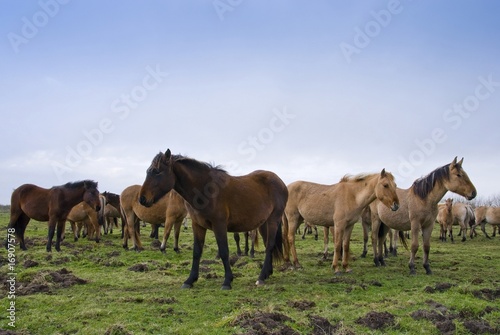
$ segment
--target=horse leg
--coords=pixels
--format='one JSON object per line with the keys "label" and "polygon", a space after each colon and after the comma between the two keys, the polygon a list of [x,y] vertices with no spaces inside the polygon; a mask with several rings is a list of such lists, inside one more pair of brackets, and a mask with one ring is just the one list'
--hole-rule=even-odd
{"label": "horse leg", "polygon": [[274,219],[272,217],[276,215],[271,214],[271,216],[264,224],[259,227],[259,230],[262,236],[264,241],[266,241],[265,256],[264,262],[259,276],[256,285],[263,285],[265,280],[273,273],[273,253],[279,260],[282,257],[281,250],[282,233],[280,227],[280,216]]}
{"label": "horse leg", "polygon": [[234,234],[234,239],[236,243],[237,249],[237,254],[238,256],[242,256],[243,253],[242,253],[240,245],[240,239],[241,241],[239,233],[234,233],[233,236]]}
{"label": "horse leg", "polygon": [[334,233],[334,252],[332,264],[332,269],[333,267],[335,275],[341,274],[341,272],[338,264],[340,256],[342,252],[343,240],[344,236],[345,222],[335,222],[335,218],[334,220],[335,224]]}
{"label": "horse leg", "polygon": [[[323,226],[324,234],[324,243],[323,256],[323,260],[326,260],[328,257],[328,253],[329,235],[329,227],[325,226],[324,228]],[[332,240],[334,236],[332,231]]]}
{"label": "horse leg", "polygon": [[165,222],[164,226],[165,224],[164,231],[162,241],[160,248],[160,249],[164,254],[166,251],[166,244],[167,242],[172,228],[175,223],[175,221],[174,223],[175,218],[171,218],[167,216]]}
{"label": "horse leg", "polygon": [[481,225],[481,229],[486,237],[489,239],[491,239],[491,238],[487,233],[485,228],[486,224],[486,222],[482,222]]}
{"label": "horse leg", "polygon": [[419,247],[419,240],[418,242],[419,236],[419,227],[412,224],[411,231],[411,253],[409,263],[410,274],[413,275],[417,274],[416,273],[415,266],[415,257]]}
{"label": "horse leg", "polygon": [[254,230],[250,232],[249,235],[251,239],[250,257],[253,258],[255,257],[255,245],[257,241],[258,235],[258,231],[256,230]]}
{"label": "horse leg", "polygon": [[46,251],[49,252],[51,252],[52,241],[54,236],[57,222],[56,223],[55,219],[51,218],[50,220],[49,218],[48,229],[48,239],[46,247]]}
{"label": "horse leg", "polygon": [[[194,240],[193,245],[193,257],[191,270],[188,279],[183,283],[182,288],[193,288],[193,283],[197,281],[199,276],[199,266],[202,254],[205,241],[206,233],[206,229],[200,226],[193,220],[192,224],[193,236]],[[227,240],[227,233],[226,238]]]}
{"label": "horse leg", "polygon": [[347,274],[353,270],[349,267],[348,261],[349,263],[350,249],[350,240],[354,224],[351,224],[346,227],[343,239],[343,250],[342,265],[344,269],[344,270]]}
{"label": "horse leg", "polygon": [[[251,232],[245,232],[244,234],[245,240],[244,255],[247,256],[248,256],[250,248],[249,245],[249,240]],[[252,253],[254,252],[253,247],[253,240],[252,243]]]}
{"label": "horse leg", "polygon": [[360,257],[365,258],[367,254],[367,247],[369,236],[370,228],[369,223],[365,222],[366,221],[362,220],[363,239],[363,251]]}
{"label": "horse leg", "polygon": [[60,245],[62,238],[63,233],[65,226],[65,220],[63,219],[64,220],[59,220],[57,223],[56,239],[55,250],[59,252],[61,251],[60,246]]}
{"label": "horse leg", "polygon": [[433,229],[433,225],[430,225],[432,226],[428,227],[422,231],[423,239],[423,250],[424,254],[423,259],[423,266],[426,270],[426,274],[430,275],[432,272],[430,268],[429,261],[430,246],[431,234]]}
{"label": "horse leg", "polygon": [[180,228],[182,223],[182,218],[178,218],[180,219],[176,219],[174,223],[174,252],[178,253],[180,252],[179,245]]}
{"label": "horse leg", "polygon": [[[293,262],[293,267],[296,268],[300,268],[302,267],[299,263],[295,246],[295,235],[294,233],[300,225],[298,221],[299,219],[298,217],[294,217],[289,222],[289,227],[288,240],[290,252],[292,254]],[[261,233],[262,235],[262,231],[261,229]],[[266,241],[266,239],[263,240]],[[286,260],[286,255],[285,258]]]}
{"label": "horse leg", "polygon": [[140,238],[140,222],[137,218],[135,225],[134,223],[134,233],[133,237],[134,249],[136,251],[140,251],[144,249]]}
{"label": "horse leg", "polygon": [[393,230],[393,240],[392,238],[393,243],[392,243],[393,245],[391,253],[394,257],[397,257],[397,253],[399,237],[399,231],[395,230]]}
{"label": "horse leg", "polygon": [[372,246],[374,257],[374,262],[377,267],[382,265],[383,260],[381,252],[379,255],[379,250],[378,246],[379,240],[379,235],[383,233],[383,225],[382,227],[381,222],[377,217],[372,214],[372,227],[371,232]]}
{"label": "horse leg", "polygon": [[449,225],[448,228],[448,230],[451,242],[454,243],[453,233],[452,232],[453,230],[452,225]]}
{"label": "horse leg", "polygon": [[18,213],[20,214],[11,214],[11,218],[9,223],[8,228],[14,228],[15,230],[15,234],[18,239],[20,244],[20,248],[23,250],[27,250],[27,248],[25,244],[24,236],[26,228],[30,220],[30,218],[23,212]]}
{"label": "horse leg", "polygon": [[462,242],[465,242],[466,241],[467,231],[467,227],[464,223],[463,231],[461,232],[463,233],[462,238]]}

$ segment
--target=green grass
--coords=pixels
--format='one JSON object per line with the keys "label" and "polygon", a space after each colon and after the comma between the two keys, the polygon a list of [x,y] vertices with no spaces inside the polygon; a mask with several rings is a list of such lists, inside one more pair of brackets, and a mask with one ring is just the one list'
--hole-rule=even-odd
{"label": "green grass", "polygon": [[[264,287],[255,286],[263,256],[262,241],[255,259],[241,256],[233,267],[235,277],[232,291],[220,291],[224,273],[221,262],[201,264],[203,271],[193,289],[185,290],[180,288],[190,271],[192,235],[191,230],[181,232],[181,254],[174,253],[169,239],[167,253],[163,254],[153,247],[149,236],[149,227],[143,230],[142,240],[146,250],[139,253],[122,249],[118,233],[104,236],[100,244],[82,239],[73,243],[68,236],[62,247],[62,251],[49,254],[45,251],[47,224],[31,221],[25,234],[31,242],[27,251],[16,250],[16,279],[19,285],[39,280],[49,287],[49,292],[16,296],[16,329],[9,328],[6,309],[10,301],[4,288],[1,292],[0,329],[13,330],[21,334],[240,334],[251,332],[238,326],[235,322],[243,316],[257,316],[259,312],[279,313],[290,318],[285,324],[300,334],[310,334],[314,331],[309,317],[318,315],[339,326],[339,332],[345,334],[441,334],[435,324],[428,320],[415,320],[411,314],[418,310],[437,311],[436,306],[444,306],[440,313],[457,315],[453,320],[456,334],[470,334],[463,322],[469,320],[488,322],[491,328],[500,329],[500,312],[498,299],[488,300],[477,295],[480,289],[500,290],[499,238],[489,240],[482,236],[465,242],[445,243],[438,241],[437,226],[432,237],[430,260],[433,275],[427,276],[421,265],[422,248],[419,249],[417,275],[409,276],[408,264],[409,252],[399,247],[399,257],[389,257],[385,267],[377,268],[373,265],[371,247],[368,258],[360,258],[362,247],[362,233],[360,224],[355,225],[351,244],[353,272],[335,277],[330,267],[331,260],[321,260],[322,234],[317,242],[309,234],[304,241],[297,235],[297,250],[303,270],[276,270]],[[355,322],[372,311],[387,312],[395,316],[394,325],[376,331]],[[50,273],[64,268],[88,283],[62,288],[51,282]],[[209,231],[202,260],[213,261],[217,250],[213,233]],[[0,254],[0,273],[3,282],[8,271],[6,251]],[[431,293],[430,289],[442,283],[452,284],[448,289]],[[135,272],[128,269],[136,264],[146,264],[148,271]],[[0,227],[7,227],[8,215],[0,214]],[[27,268],[23,266],[27,260],[39,262],[37,266]],[[231,255],[235,255],[235,242],[229,234]],[[2,241],[6,238],[6,230],[2,229]]]}

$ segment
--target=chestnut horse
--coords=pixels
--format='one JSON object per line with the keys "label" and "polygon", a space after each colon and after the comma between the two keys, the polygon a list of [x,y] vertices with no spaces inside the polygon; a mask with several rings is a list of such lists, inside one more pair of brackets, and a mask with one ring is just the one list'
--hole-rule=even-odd
{"label": "chestnut horse", "polygon": [[[82,225],[87,229],[87,233],[89,238],[95,233],[95,238],[96,242],[99,242],[100,238],[101,227],[103,219],[102,217],[98,216],[98,212],[92,207],[84,201],[74,206],[68,214],[66,220],[70,222],[74,235],[74,241],[77,241],[80,236]],[[103,197],[101,197],[101,202],[100,206],[102,210],[103,202]]]}
{"label": "chestnut horse", "polygon": [[187,214],[183,199],[174,191],[167,194],[160,200],[152,206],[148,207],[142,206],[139,202],[139,193],[141,189],[141,185],[133,185],[128,187],[121,193],[120,202],[123,214],[127,228],[124,233],[123,244],[124,249],[128,247],[128,238],[130,237],[132,241],[134,250],[138,251],[143,249],[139,233],[139,220],[151,223],[153,230],[163,223],[165,224],[163,239],[160,249],[164,253],[166,249],[166,244],[173,226],[175,236],[174,247],[174,251],[179,252],[178,244],[180,232],[180,227]]}
{"label": "chestnut horse", "polygon": [[285,248],[284,261],[290,264],[290,252],[293,258],[293,267],[301,267],[298,261],[295,245],[295,233],[302,222],[306,221],[310,224],[328,227],[334,226],[334,253],[332,265],[336,274],[341,272],[338,263],[342,253],[342,266],[346,272],[350,272],[349,263],[349,250],[350,238],[354,224],[359,220],[362,210],[374,200],[379,199],[389,208],[396,211],[400,205],[396,193],[396,186],[393,175],[383,169],[380,173],[366,174],[355,176],[344,176],[339,183],[331,185],[325,185],[302,181],[297,181],[288,185],[289,197],[285,210],[284,222]]}
{"label": "chestnut horse", "polygon": [[160,153],[156,155],[147,171],[145,180],[140,193],[140,203],[146,206],[151,206],[172,189],[179,193],[185,199],[191,219],[194,239],[193,260],[190,275],[184,283],[182,288],[191,288],[199,276],[199,266],[205,240],[207,229],[213,230],[218,246],[219,254],[224,265],[225,275],[222,289],[231,289],[233,275],[229,261],[229,253],[227,232],[247,232],[258,228],[266,246],[264,263],[256,285],[261,285],[273,273],[273,260],[282,260],[282,243],[281,220],[288,196],[287,188],[281,179],[273,172],[258,170],[247,175],[234,177],[221,169],[199,161],[178,155],[172,155],[168,149],[165,153]]}
{"label": "chestnut horse", "polygon": [[[387,229],[391,228],[402,231],[411,231],[411,254],[409,264],[410,274],[415,274],[415,257],[418,250],[420,233],[422,234],[424,255],[423,264],[427,274],[432,274],[429,263],[430,238],[438,211],[438,203],[449,190],[465,197],[471,201],[477,194],[475,187],[462,167],[463,159],[458,162],[456,157],[452,162],[436,169],[426,176],[416,180],[409,189],[397,189],[397,193],[401,203],[400,209],[396,212],[390,212],[380,202],[376,201],[370,205],[372,216],[372,244],[374,252],[374,261],[377,266],[384,265],[382,250],[382,243],[385,238]],[[379,234],[379,228],[385,229]]]}
{"label": "chestnut horse", "polygon": [[490,238],[485,229],[485,224],[488,223],[492,225],[494,229],[493,230],[493,236],[495,236],[497,230],[500,226],[500,207],[484,206],[480,206],[475,209],[475,215],[476,221],[475,225],[471,229],[471,233],[474,232],[475,234],[475,227],[480,224],[481,225],[481,229],[487,238]]}
{"label": "chestnut horse", "polygon": [[66,220],[68,214],[73,207],[82,201],[84,201],[98,212],[101,204],[97,187],[97,182],[86,180],[45,189],[32,184],[24,184],[17,188],[13,193],[11,199],[11,216],[8,228],[15,228],[16,236],[20,242],[21,249],[26,250],[24,235],[27,225],[31,219],[44,222],[48,220],[48,238],[46,249],[50,253],[53,238],[57,227],[57,231],[55,249],[60,252],[60,243]]}

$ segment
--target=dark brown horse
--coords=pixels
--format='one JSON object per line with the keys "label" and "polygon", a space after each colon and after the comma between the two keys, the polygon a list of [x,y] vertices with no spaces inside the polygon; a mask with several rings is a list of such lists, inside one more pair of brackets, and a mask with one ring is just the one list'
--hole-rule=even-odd
{"label": "dark brown horse", "polygon": [[280,178],[272,172],[259,170],[243,176],[234,177],[217,167],[178,155],[172,155],[169,149],[164,153],[158,153],[147,170],[146,178],[142,186],[140,194],[140,203],[145,206],[150,206],[172,189],[176,191],[186,200],[188,211],[192,220],[192,226],[194,239],[193,260],[190,275],[184,283],[182,288],[191,288],[199,275],[199,266],[205,240],[207,228],[213,231],[218,245],[219,254],[224,265],[225,275],[222,289],[231,289],[231,284],[233,277],[229,261],[229,253],[227,232],[244,232],[253,230],[258,228],[266,246],[264,263],[256,285],[261,285],[273,273],[273,260],[281,260],[283,256],[283,246],[281,226],[281,220],[288,196],[288,192],[286,186]]}
{"label": "dark brown horse", "polygon": [[53,237],[57,227],[57,232],[55,249],[60,252],[60,246],[61,238],[65,225],[66,218],[73,207],[79,203],[84,201],[98,212],[100,205],[99,193],[97,189],[97,182],[86,180],[45,189],[32,184],[24,184],[17,188],[13,193],[11,199],[11,216],[8,228],[15,228],[16,236],[20,242],[21,249],[26,250],[24,235],[27,225],[31,219],[39,221],[48,221],[48,238],[46,249],[50,253]]}

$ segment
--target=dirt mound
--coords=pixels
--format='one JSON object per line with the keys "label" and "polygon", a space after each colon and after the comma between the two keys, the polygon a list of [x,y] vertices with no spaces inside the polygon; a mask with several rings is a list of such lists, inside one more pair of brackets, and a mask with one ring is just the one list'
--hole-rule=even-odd
{"label": "dirt mound", "polygon": [[356,335],[353,331],[344,328],[339,324],[333,325],[326,319],[320,316],[310,315],[308,320],[313,328],[311,335],[332,335],[336,334],[349,335]]}
{"label": "dirt mound", "polygon": [[148,265],[143,263],[139,263],[139,264],[134,265],[128,268],[129,271],[140,272],[145,272],[149,271]]}
{"label": "dirt mound", "polygon": [[445,306],[431,300],[425,301],[433,310],[417,310],[411,314],[412,318],[416,320],[428,320],[432,322],[440,332],[442,334],[450,335],[456,333],[456,327],[454,321],[457,320],[463,322],[464,327],[474,334],[498,333],[499,330],[491,327],[488,322],[477,318],[497,310],[497,308],[491,307],[486,307],[485,310],[476,316],[466,311],[462,311],[458,313],[451,313]]}
{"label": "dirt mound", "polygon": [[302,301],[290,301],[288,302],[288,306],[303,311],[315,307],[316,305],[314,302],[305,300],[300,300]]}
{"label": "dirt mound", "polygon": [[456,286],[450,283],[439,283],[434,286],[436,287],[427,286],[424,290],[424,292],[428,293],[443,292],[449,289],[454,286]]}
{"label": "dirt mound", "polygon": [[72,274],[67,269],[63,268],[63,269],[56,271],[51,272],[46,270],[39,271],[29,282],[19,282],[19,286],[16,291],[18,295],[22,296],[43,292],[51,292],[56,289],[61,288],[66,288],[78,284],[84,284],[88,282],[83,279],[77,277]]}
{"label": "dirt mound", "polygon": [[373,311],[368,313],[363,317],[356,320],[356,323],[363,325],[373,330],[376,330],[388,327],[392,327],[395,326],[395,316],[387,312],[381,312],[381,313]]}
{"label": "dirt mound", "polygon": [[258,312],[254,314],[246,313],[239,316],[236,320],[232,322],[232,326],[239,326],[245,330],[243,334],[248,335],[299,335],[299,333],[283,323],[287,321],[294,321],[290,318],[280,313],[270,313]]}
{"label": "dirt mound", "polygon": [[495,289],[497,290],[492,289],[485,288],[471,292],[477,298],[483,299],[491,301],[495,300],[500,298],[500,288]]}

